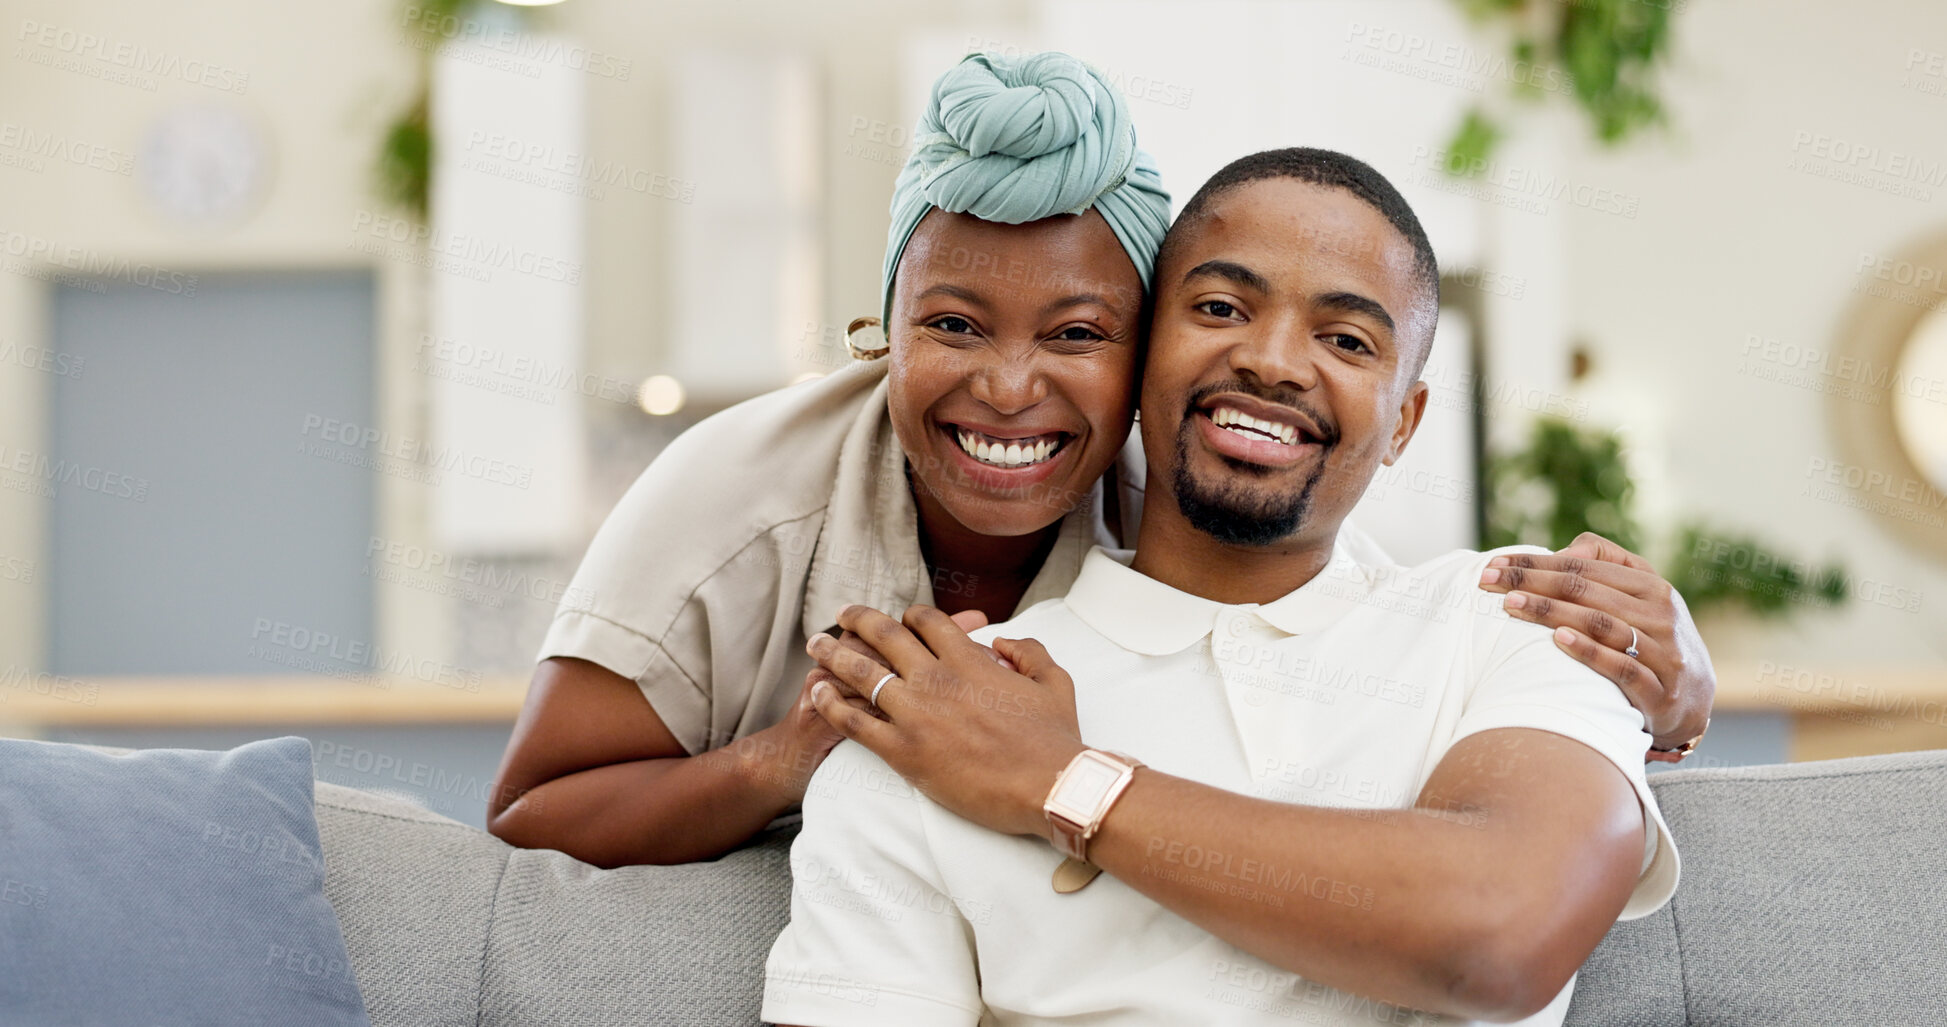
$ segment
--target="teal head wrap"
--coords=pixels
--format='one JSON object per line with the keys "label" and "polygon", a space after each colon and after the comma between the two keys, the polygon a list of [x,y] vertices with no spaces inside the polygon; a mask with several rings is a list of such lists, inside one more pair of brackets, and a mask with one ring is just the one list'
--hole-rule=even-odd
{"label": "teal head wrap", "polygon": [[1157,251],[1168,227],[1170,202],[1151,157],[1137,148],[1134,126],[1120,91],[1084,62],[1057,51],[1024,56],[971,54],[939,78],[913,136],[913,151],[896,182],[882,282],[882,317],[889,330],[894,275],[907,242],[925,214],[935,208],[1000,223],[1021,224],[1063,213],[1080,214],[1093,206],[1109,224],[1148,289]]}

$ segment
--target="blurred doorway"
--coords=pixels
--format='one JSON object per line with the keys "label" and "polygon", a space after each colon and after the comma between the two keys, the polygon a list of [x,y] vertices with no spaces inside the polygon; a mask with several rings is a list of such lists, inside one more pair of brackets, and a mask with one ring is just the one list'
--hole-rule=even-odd
{"label": "blurred doorway", "polygon": [[374,422],[375,285],[368,271],[334,271],[200,275],[186,292],[109,282],[58,286],[52,299],[52,347],[85,360],[83,374],[54,378],[44,480],[52,493],[48,551],[48,670],[69,675],[280,675],[357,668],[374,638],[372,588],[364,572],[375,512],[375,470],[389,466],[366,438]]}

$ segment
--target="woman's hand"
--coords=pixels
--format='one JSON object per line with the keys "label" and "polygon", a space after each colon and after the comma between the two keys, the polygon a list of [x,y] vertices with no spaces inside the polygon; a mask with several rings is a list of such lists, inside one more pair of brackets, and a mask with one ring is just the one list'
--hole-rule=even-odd
{"label": "woman's hand", "polygon": [[877,716],[855,704],[869,696],[887,672],[883,665],[826,634],[812,638],[807,648],[832,678],[815,684],[812,703],[836,731],[865,745],[932,800],[974,822],[1008,834],[1048,834],[1042,804],[1060,771],[1084,745],[1080,739],[1072,680],[1035,640],[994,640],[993,652],[969,639],[962,628],[935,607],[909,606],[902,623],[876,610],[854,605],[841,612],[838,623],[885,657],[897,675],[880,690]]}
{"label": "woman's hand", "polygon": [[[809,778],[833,747],[844,738],[816,709],[812,697],[815,686],[821,682],[831,683],[835,680],[830,672],[821,667],[814,667],[807,675],[797,700],[780,726],[785,752],[782,765],[790,769],[795,800],[801,802]],[[883,675],[889,662],[858,635],[850,630],[841,632],[837,644],[878,665]],[[950,619],[964,631],[976,630],[986,624],[986,615],[977,609],[953,614]],[[847,698],[854,707],[869,714],[875,711],[861,698]]]}
{"label": "woman's hand", "polygon": [[[1614,682],[1644,715],[1657,749],[1672,749],[1702,734],[1709,718],[1716,684],[1708,653],[1681,595],[1641,557],[1594,533],[1583,532],[1571,545],[1552,555],[1499,556],[1491,560],[1481,579],[1481,589],[1506,594],[1504,605],[1511,616],[1555,628],[1555,644]],[[1627,654],[1633,640],[1636,655]]]}

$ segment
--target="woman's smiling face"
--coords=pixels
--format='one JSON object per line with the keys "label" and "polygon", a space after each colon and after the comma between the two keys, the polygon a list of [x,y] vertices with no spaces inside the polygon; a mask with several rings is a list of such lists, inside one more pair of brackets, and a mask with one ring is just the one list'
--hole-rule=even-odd
{"label": "woman's smiling face", "polygon": [[890,325],[890,415],[916,479],[962,526],[986,536],[1019,536],[1043,529],[1079,505],[1116,457],[1130,429],[1140,367],[1142,285],[1136,269],[1106,222],[1094,210],[1011,226],[934,209],[917,226],[897,263]]}

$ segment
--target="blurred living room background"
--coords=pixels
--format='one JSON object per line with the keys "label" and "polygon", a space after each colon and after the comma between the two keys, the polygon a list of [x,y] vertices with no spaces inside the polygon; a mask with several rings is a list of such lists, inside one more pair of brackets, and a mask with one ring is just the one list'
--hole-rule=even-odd
{"label": "blurred living room background", "polygon": [[578,0],[537,8],[452,0],[356,0],[307,8],[255,3],[12,0],[0,93],[0,734],[117,745],[219,747],[286,732],[312,738],[320,779],[414,796],[436,811],[477,825],[540,639],[596,526],[661,445],[704,415],[843,365],[849,319],[875,311],[890,192],[930,80],[968,51],[1065,49],[1118,81],[1179,205],[1219,166],[1254,149],[1307,144],[1351,152],[1391,177],[1423,217],[1446,274],[1429,421],[1405,459],[1376,481],[1355,519],[1405,563],[1457,546],[1564,542],[1590,527],[1641,551],[1688,596],[1718,668],[1717,714],[1690,767],[1947,747],[1947,62],[1947,7],[1931,0],[1779,5],[1755,0],[851,0],[636,4]]}

